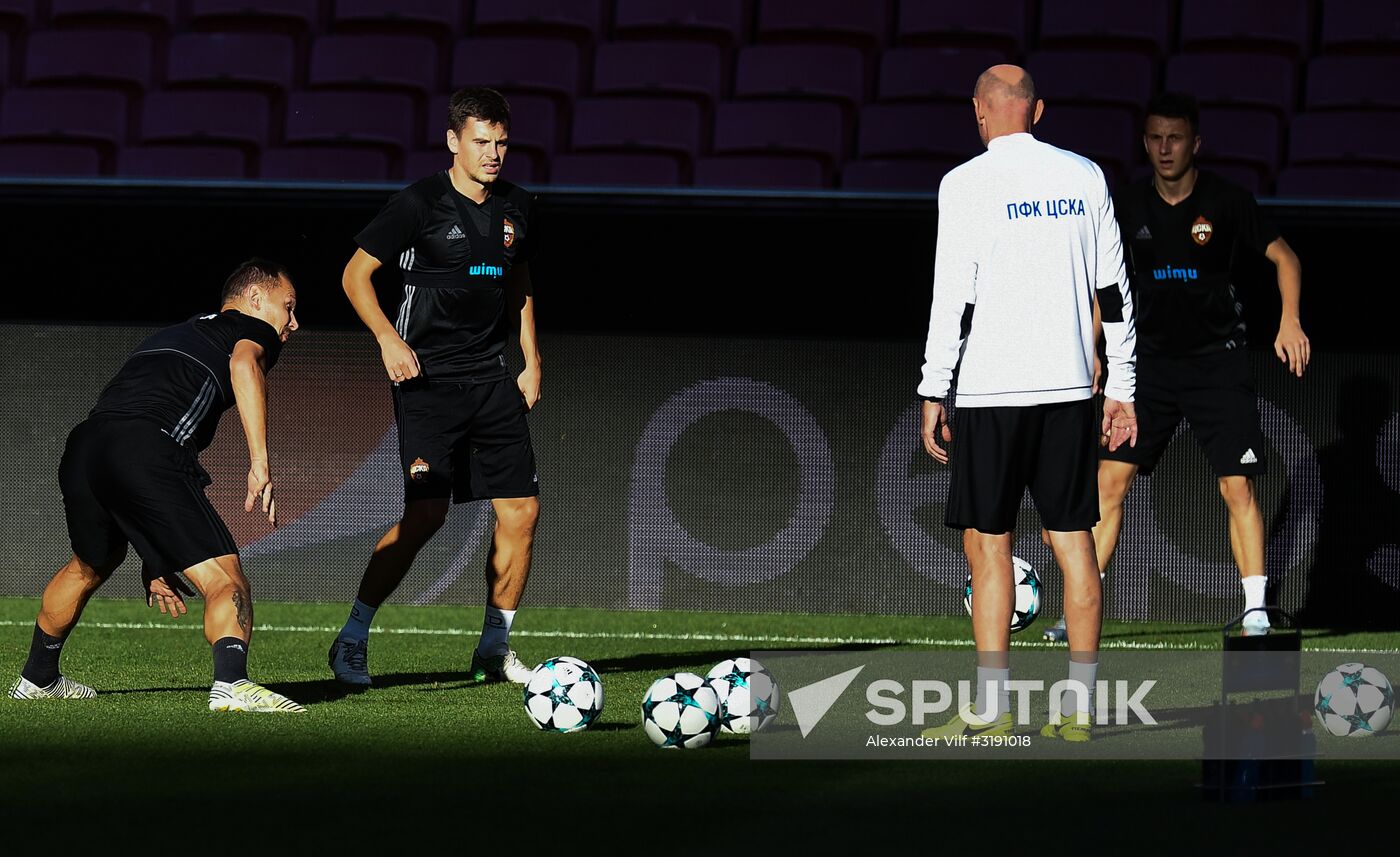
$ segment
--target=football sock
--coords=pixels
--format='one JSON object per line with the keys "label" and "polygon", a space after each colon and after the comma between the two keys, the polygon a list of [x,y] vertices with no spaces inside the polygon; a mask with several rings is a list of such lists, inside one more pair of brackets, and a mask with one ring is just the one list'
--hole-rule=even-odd
{"label": "football sock", "polygon": [[[1267,575],[1255,575],[1241,578],[1241,582],[1245,595],[1245,610],[1265,607],[1265,592],[1267,584]],[[1247,618],[1252,621],[1259,621],[1263,614],[1250,614]]]}
{"label": "football sock", "polygon": [[1068,679],[1082,684],[1088,691],[1082,700],[1079,694],[1072,691],[1064,692],[1061,702],[1061,715],[1067,719],[1077,713],[1084,713],[1092,721],[1094,706],[1094,695],[1098,663],[1082,663],[1071,660],[1068,669]]}
{"label": "football sock", "polygon": [[378,608],[366,604],[357,598],[353,604],[348,618],[339,636],[358,641],[367,640],[370,633],[370,625]]}
{"label": "football sock", "polygon": [[477,650],[482,656],[491,657],[505,655],[509,649],[509,633],[517,610],[506,610],[486,605],[483,627]]}
{"label": "football sock", "polygon": [[[976,700],[973,710],[978,717],[984,720],[992,720],[1009,711],[1010,692],[1008,685],[1010,674],[1009,668],[990,668],[978,666],[977,670],[976,687]],[[994,703],[988,707],[984,707],[988,683],[994,683]]]}
{"label": "football sock", "polygon": [[214,681],[230,683],[248,679],[247,666],[247,643],[236,637],[229,636],[221,638],[213,644]]}
{"label": "football sock", "polygon": [[40,687],[47,687],[59,678],[59,658],[66,638],[56,637],[45,634],[36,622],[28,658],[21,672],[22,677]]}

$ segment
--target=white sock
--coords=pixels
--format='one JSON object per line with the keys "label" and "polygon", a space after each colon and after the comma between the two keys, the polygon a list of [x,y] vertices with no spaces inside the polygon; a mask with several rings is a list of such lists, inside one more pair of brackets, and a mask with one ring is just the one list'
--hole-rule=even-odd
{"label": "white sock", "polygon": [[478,653],[488,658],[506,654],[509,649],[509,633],[517,610],[504,610],[487,605],[485,609],[485,614],[482,633],[477,649]]}
{"label": "white sock", "polygon": [[[1265,594],[1267,583],[1267,575],[1254,575],[1240,578],[1245,595],[1245,610],[1265,607]],[[1250,621],[1258,621],[1262,618],[1266,618],[1264,614],[1256,613],[1245,617]]]}
{"label": "white sock", "polygon": [[[1010,674],[1009,668],[987,668],[978,666],[977,669],[975,701],[973,711],[982,720],[993,720],[1009,710],[1009,701],[1010,693],[1008,685]],[[995,704],[990,709],[984,708],[985,696],[988,683],[995,683]]]}
{"label": "white sock", "polygon": [[1076,713],[1084,714],[1092,720],[1094,708],[1094,694],[1098,663],[1087,664],[1071,660],[1068,669],[1068,679],[1082,683],[1088,689],[1085,698],[1081,699],[1079,694],[1067,691],[1061,697],[1061,715],[1067,718]]}
{"label": "white sock", "polygon": [[359,641],[367,640],[370,633],[370,625],[378,608],[370,606],[357,599],[353,604],[348,618],[339,636]]}

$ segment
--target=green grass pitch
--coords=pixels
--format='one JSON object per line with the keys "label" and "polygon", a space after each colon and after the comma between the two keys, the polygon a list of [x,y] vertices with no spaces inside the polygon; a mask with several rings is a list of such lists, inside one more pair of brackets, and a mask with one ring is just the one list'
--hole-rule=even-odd
{"label": "green grass pitch", "polygon": [[[432,846],[430,853],[466,853],[472,830],[506,833],[560,816],[597,826],[600,853],[636,851],[626,831],[693,820],[753,837],[766,825],[786,842],[836,843],[844,833],[872,837],[923,828],[932,844],[999,836],[995,813],[1029,801],[1092,813],[1094,836],[1131,840],[1136,854],[1200,836],[1221,847],[1281,834],[1296,846],[1317,819],[1388,805],[1400,763],[1352,762],[1321,772],[1330,782],[1312,801],[1227,807],[1204,803],[1194,793],[1200,766],[1193,762],[751,762],[744,736],[724,735],[699,752],[658,752],[640,730],[639,700],[654,677],[683,669],[703,674],[716,660],[758,649],[838,648],[850,643],[965,649],[967,618],[752,615],[527,608],[520,612],[513,643],[527,663],[566,653],[588,660],[604,677],[607,707],[592,729],[572,735],[542,734],[526,719],[517,686],[469,684],[464,673],[479,626],[480,608],[385,606],[378,615],[369,656],[376,687],[367,693],[346,693],[330,679],[324,653],[345,615],[344,605],[258,603],[250,667],[254,678],[309,706],[307,716],[214,715],[205,708],[211,667],[195,601],[188,616],[176,623],[137,602],[97,599],[64,650],[64,673],[100,689],[98,700],[72,703],[0,702],[0,820],[24,828],[88,835],[119,853],[123,842],[159,851],[224,824],[265,832],[268,845],[326,846],[338,840]],[[1170,625],[1107,623],[1105,645],[1218,646],[1218,630]],[[37,599],[0,599],[0,645],[5,683],[17,675],[27,650]],[[1327,648],[1396,649],[1397,633],[1329,636]],[[1161,833],[1144,841],[1139,816],[1145,810],[1164,820]],[[1049,853],[1067,839],[1025,845]]]}

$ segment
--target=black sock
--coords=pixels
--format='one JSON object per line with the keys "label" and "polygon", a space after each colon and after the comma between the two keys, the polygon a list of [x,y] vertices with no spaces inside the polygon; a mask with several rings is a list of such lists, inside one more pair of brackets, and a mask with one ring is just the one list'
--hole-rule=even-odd
{"label": "black sock", "polygon": [[214,678],[216,682],[230,683],[248,678],[247,667],[247,642],[231,636],[219,639],[213,645]]}
{"label": "black sock", "polygon": [[40,687],[48,687],[60,677],[59,664],[60,654],[66,638],[55,637],[45,634],[36,622],[28,659],[21,674],[25,679]]}

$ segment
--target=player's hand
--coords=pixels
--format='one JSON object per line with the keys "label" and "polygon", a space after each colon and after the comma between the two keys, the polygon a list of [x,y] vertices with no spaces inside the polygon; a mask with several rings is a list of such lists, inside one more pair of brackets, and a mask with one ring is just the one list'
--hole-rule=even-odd
{"label": "player's hand", "polygon": [[254,464],[250,469],[248,476],[248,491],[244,504],[245,511],[250,513],[260,506],[262,512],[268,516],[268,520],[275,529],[277,525],[276,514],[276,506],[273,485],[268,471],[265,465]]}
{"label": "player's hand", "polygon": [[924,401],[921,436],[925,450],[937,461],[944,464],[949,462],[948,450],[939,444],[940,437],[944,444],[952,442],[952,434],[947,419],[947,414],[941,402]]}
{"label": "player's hand", "polygon": [[1102,362],[1096,350],[1093,360],[1093,372],[1091,390],[1091,395],[1095,395],[1099,393],[1101,389],[1101,382],[1103,375],[1103,369]]}
{"label": "player's hand", "polygon": [[1281,322],[1274,346],[1275,352],[1280,360],[1288,365],[1289,371],[1301,378],[1310,359],[1310,343],[1297,319],[1289,319]]}
{"label": "player's hand", "polygon": [[162,614],[168,615],[172,618],[177,618],[188,611],[182,596],[168,585],[162,578],[157,577],[150,581],[147,602],[149,607],[153,606],[159,608]]}
{"label": "player's hand", "polygon": [[1101,429],[1101,445],[1107,446],[1110,451],[1115,451],[1126,442],[1130,446],[1135,447],[1138,436],[1138,429],[1134,405],[1107,397],[1104,402],[1103,422]]}
{"label": "player's hand", "polygon": [[415,352],[395,333],[381,340],[381,357],[389,379],[396,383],[415,378],[421,374],[421,369]]}
{"label": "player's hand", "polygon": [[532,409],[539,402],[541,395],[542,371],[537,367],[527,367],[517,378],[517,385],[524,399],[527,411]]}

